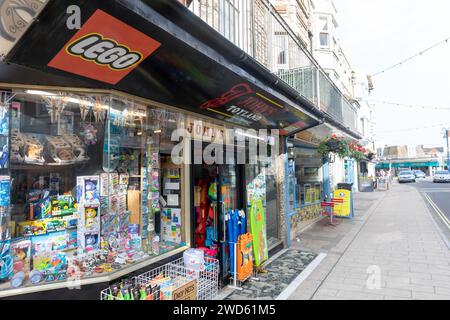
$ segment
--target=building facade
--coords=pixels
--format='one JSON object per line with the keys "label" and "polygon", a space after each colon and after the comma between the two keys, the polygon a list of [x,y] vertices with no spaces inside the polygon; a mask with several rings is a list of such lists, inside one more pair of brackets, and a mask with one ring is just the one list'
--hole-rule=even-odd
{"label": "building facade", "polygon": [[[269,0],[151,1],[77,1],[82,13],[80,28],[67,29],[67,16],[59,14],[74,3],[68,0],[48,2],[43,0],[27,9],[34,17],[20,23],[19,33],[3,26],[16,23],[1,15],[2,60],[0,68],[2,163],[0,167],[1,258],[0,297],[21,294],[46,294],[40,291],[59,290],[65,298],[81,293],[67,290],[66,278],[76,276],[85,293],[98,295],[98,286],[180,256],[188,247],[200,248],[220,262],[220,281],[227,283],[231,273],[230,247],[233,241],[227,237],[227,217],[243,209],[249,220],[248,231],[258,241],[262,260],[291,243],[304,225],[320,218],[320,202],[331,190],[327,165],[317,153],[317,141],[335,132],[359,139],[356,108],[326,75],[307,47],[312,32],[303,28],[311,21],[312,3],[300,0],[280,14]],[[254,162],[238,162],[239,155],[249,159],[255,147],[271,155]],[[22,272],[26,275],[17,286],[25,285],[26,291],[12,289],[10,280]],[[0,12],[19,13],[13,1],[2,1]],[[296,11],[295,27],[290,27],[283,17],[291,9]],[[25,251],[25,261],[15,261],[15,249]],[[173,153],[181,155],[183,162],[174,161]],[[216,145],[232,150],[222,154]],[[214,161],[205,160],[204,154],[210,154]],[[260,135],[258,130],[268,130],[270,134]]]}

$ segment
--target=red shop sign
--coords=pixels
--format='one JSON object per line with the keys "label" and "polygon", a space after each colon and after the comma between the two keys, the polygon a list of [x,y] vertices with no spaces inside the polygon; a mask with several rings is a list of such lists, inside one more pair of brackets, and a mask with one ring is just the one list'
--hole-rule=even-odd
{"label": "red shop sign", "polygon": [[139,65],[143,61],[156,50],[160,47],[161,43],[153,39],[103,11],[98,9],[94,13],[81,28],[59,52],[51,61],[48,66],[61,70],[111,84],[115,85]]}

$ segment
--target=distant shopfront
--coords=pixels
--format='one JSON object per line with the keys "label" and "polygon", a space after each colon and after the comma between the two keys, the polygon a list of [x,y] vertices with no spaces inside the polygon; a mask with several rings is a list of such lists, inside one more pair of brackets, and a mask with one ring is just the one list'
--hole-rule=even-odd
{"label": "distant shopfront", "polygon": [[434,160],[432,161],[420,161],[416,162],[412,161],[396,162],[380,162],[376,164],[376,170],[391,170],[394,175],[397,175],[400,171],[405,170],[420,170],[424,172],[428,175],[430,175],[437,169],[441,167],[439,161]]}

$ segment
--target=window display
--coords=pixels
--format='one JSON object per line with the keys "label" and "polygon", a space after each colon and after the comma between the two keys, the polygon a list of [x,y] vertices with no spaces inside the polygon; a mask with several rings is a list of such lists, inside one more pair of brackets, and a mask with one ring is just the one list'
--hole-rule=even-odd
{"label": "window display", "polygon": [[316,151],[312,149],[298,148],[296,150],[295,166],[296,196],[296,203],[298,207],[315,204],[319,203],[321,201],[323,192],[323,186],[322,163],[320,158]]}
{"label": "window display", "polygon": [[170,154],[170,129],[177,126],[179,122],[172,122],[165,109],[157,109],[109,95],[59,94],[32,90],[26,93],[20,92],[0,108],[0,189],[0,290],[70,279],[81,279],[111,272],[185,245],[183,187],[183,169],[171,164],[170,159],[162,153]]}

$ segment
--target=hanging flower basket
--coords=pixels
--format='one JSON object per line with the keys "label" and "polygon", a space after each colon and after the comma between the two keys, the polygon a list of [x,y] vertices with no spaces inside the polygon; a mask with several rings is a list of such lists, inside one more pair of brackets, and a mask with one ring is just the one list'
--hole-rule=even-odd
{"label": "hanging flower basket", "polygon": [[360,145],[357,141],[353,141],[349,143],[349,148],[350,150],[349,157],[354,159],[357,161],[363,160],[366,149]]}
{"label": "hanging flower basket", "polygon": [[366,149],[360,145],[358,141],[354,140],[348,140],[341,136],[333,135],[331,137],[324,140],[320,142],[318,149],[318,153],[322,156],[323,159],[329,161],[333,155],[337,155],[341,158],[351,158],[357,161],[363,159]]}

